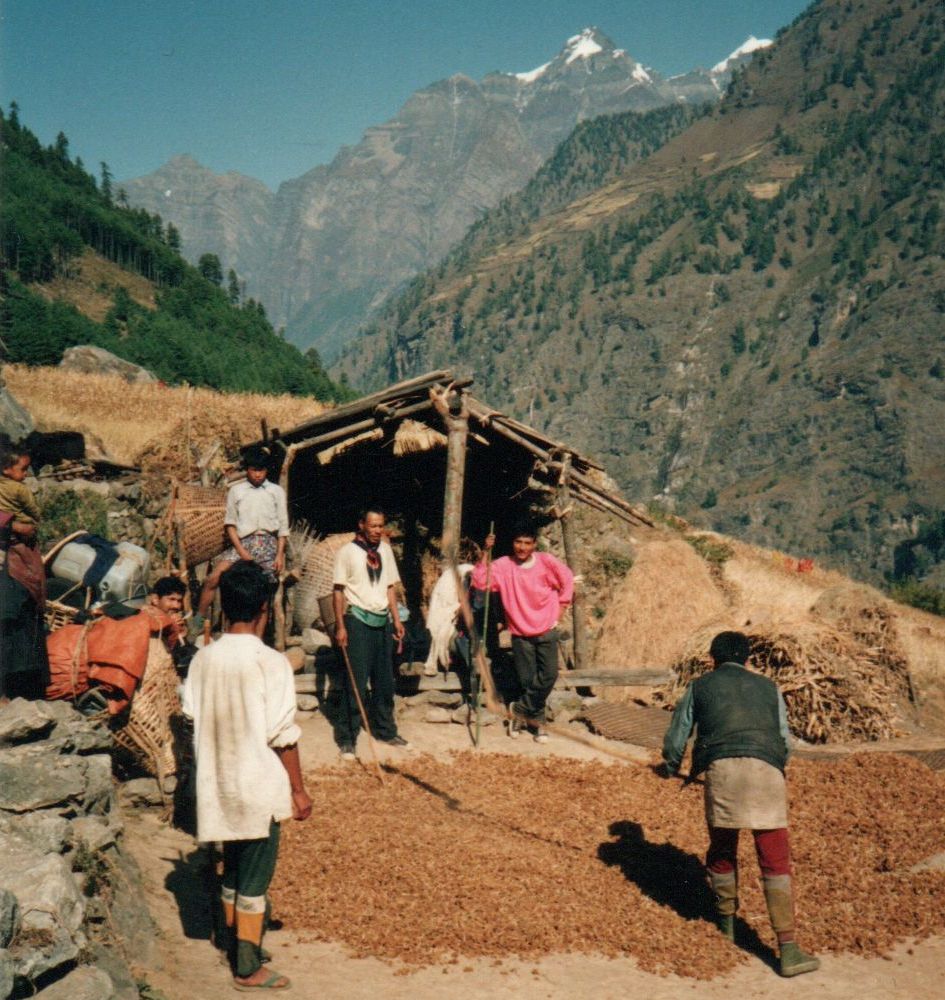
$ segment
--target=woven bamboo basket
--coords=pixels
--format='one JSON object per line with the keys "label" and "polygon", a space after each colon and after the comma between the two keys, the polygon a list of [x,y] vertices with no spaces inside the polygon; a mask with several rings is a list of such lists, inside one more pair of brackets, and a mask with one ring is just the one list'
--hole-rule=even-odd
{"label": "woven bamboo basket", "polygon": [[181,484],[176,487],[174,502],[174,516],[181,556],[185,559],[187,566],[195,566],[208,561],[221,553],[226,545],[224,526],[226,499],[226,490]]}
{"label": "woven bamboo basket", "polygon": [[159,635],[150,640],[147,664],[141,685],[133,697],[130,712],[124,725],[113,731],[115,741],[130,752],[157,780],[163,791],[167,778],[177,773],[172,726],[172,718],[181,712],[178,690],[179,679],[170,654]]}
{"label": "woven bamboo basket", "polygon": [[319,599],[332,593],[333,585],[333,572],[336,553],[342,546],[353,539],[355,535],[351,532],[327,536],[322,540],[310,546],[300,567],[300,578],[295,588],[293,618],[296,628],[301,629],[323,625]]}
{"label": "woven bamboo basket", "polygon": [[44,614],[47,630],[51,633],[66,625],[73,624],[78,613],[78,609],[52,600],[46,600]]}

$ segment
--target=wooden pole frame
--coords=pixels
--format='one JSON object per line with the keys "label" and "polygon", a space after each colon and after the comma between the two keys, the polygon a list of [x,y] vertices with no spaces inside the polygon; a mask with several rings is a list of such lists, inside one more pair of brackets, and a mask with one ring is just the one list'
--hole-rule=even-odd
{"label": "wooden pole frame", "polygon": [[571,605],[573,633],[573,663],[576,670],[582,670],[587,665],[587,637],[585,623],[583,584],[580,559],[572,521],[573,509],[570,490],[571,458],[569,453],[564,454],[558,489],[558,499],[559,519],[566,562],[574,575],[574,591]]}

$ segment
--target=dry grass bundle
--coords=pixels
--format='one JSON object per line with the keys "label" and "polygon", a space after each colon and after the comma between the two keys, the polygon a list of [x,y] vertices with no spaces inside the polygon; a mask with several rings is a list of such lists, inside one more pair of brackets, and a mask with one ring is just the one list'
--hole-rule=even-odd
{"label": "dry grass bundle", "polygon": [[437,447],[447,447],[447,437],[441,432],[421,422],[407,419],[400,424],[395,434],[393,444],[393,453],[397,458],[409,454],[427,451]]}
{"label": "dry grass bundle", "polygon": [[[897,735],[897,704],[904,704],[908,697],[907,664],[896,640],[893,616],[877,607],[865,609],[856,618],[834,623],[811,619],[776,626],[746,629],[751,646],[749,666],[776,682],[785,698],[791,732],[811,743],[879,740]],[[685,654],[675,663],[673,685],[658,694],[656,699],[674,705],[690,681],[712,668],[708,650],[714,634],[732,625],[718,623],[703,629],[693,637]]]}
{"label": "dry grass bundle", "polygon": [[714,582],[707,563],[684,540],[652,541],[640,547],[629,572],[620,585],[606,614],[594,654],[595,662],[601,666],[628,669],[658,667],[675,662],[687,647],[693,632],[725,612],[725,599]]}
{"label": "dry grass bundle", "polygon": [[[745,955],[716,934],[702,863],[706,840],[701,788],[662,779],[647,765],[612,766],[557,758],[536,759],[466,753],[445,764],[424,756],[401,763],[382,786],[367,771],[324,770],[309,777],[317,823],[287,825],[273,892],[276,911],[303,938],[343,942],[353,953],[418,966],[467,957],[532,957],[569,952],[633,957],[644,970],[705,979],[730,971]],[[797,761],[789,765],[799,936],[811,950],[882,955],[898,940],[945,931],[945,872],[909,873],[909,867],[945,849],[945,777],[908,758],[857,754],[837,763]],[[768,946],[773,946],[750,836],[742,836],[741,916]]]}

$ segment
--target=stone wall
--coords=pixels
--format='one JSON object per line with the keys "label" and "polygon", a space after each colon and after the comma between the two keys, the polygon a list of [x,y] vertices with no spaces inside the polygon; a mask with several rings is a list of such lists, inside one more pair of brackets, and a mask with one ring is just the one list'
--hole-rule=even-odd
{"label": "stone wall", "polygon": [[155,930],[143,899],[139,872],[133,860],[122,851],[122,821],[112,774],[112,737],[102,724],[88,720],[63,702],[30,702],[18,699],[0,707],[0,1000],[20,996],[94,998],[98,1000],[139,1000],[133,967],[151,960]]}

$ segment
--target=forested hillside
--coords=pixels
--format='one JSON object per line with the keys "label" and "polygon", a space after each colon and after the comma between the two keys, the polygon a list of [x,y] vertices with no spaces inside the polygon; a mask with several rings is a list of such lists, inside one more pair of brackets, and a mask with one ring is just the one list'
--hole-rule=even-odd
{"label": "forested hillside", "polygon": [[[3,168],[0,178],[0,354],[3,360],[38,365],[57,364],[66,348],[79,344],[94,344],[145,367],[167,382],[187,382],[221,389],[308,394],[323,399],[343,398],[347,391],[330,381],[315,353],[305,356],[274,332],[261,305],[250,299],[241,303],[239,287],[224,287],[218,259],[208,254],[195,269],[180,257],[177,232],[157,215],[129,207],[122,191],[114,191],[108,165],[102,162],[99,182],[70,157],[68,139],[62,134],[47,148],[21,123],[14,103],[8,117],[0,113]],[[130,274],[142,276],[154,286],[147,305],[135,300],[122,280],[95,290],[111,299],[106,314],[97,321],[68,303],[68,289],[90,251]]]}
{"label": "forested hillside", "polygon": [[[826,0],[813,5],[734,78],[721,105],[615,178],[598,165],[604,184],[564,206],[554,183],[542,196],[542,207],[488,216],[457,253],[412,284],[346,359],[347,371],[363,384],[445,364],[472,370],[490,400],[598,454],[634,499],[653,500],[711,527],[829,562],[870,578],[910,580],[900,557],[945,507],[945,225],[942,210],[945,169],[945,7],[931,0]],[[942,567],[930,556],[920,561],[925,580],[935,581]]]}

